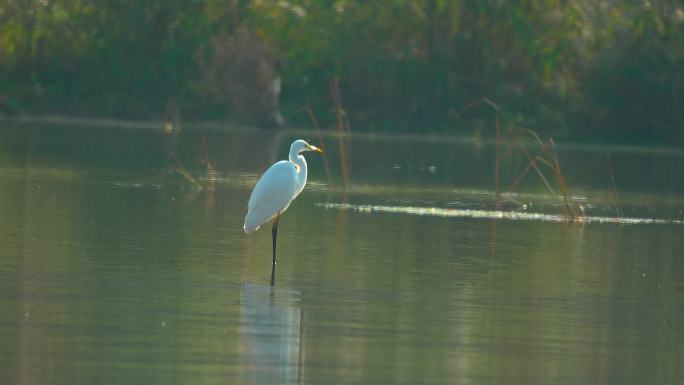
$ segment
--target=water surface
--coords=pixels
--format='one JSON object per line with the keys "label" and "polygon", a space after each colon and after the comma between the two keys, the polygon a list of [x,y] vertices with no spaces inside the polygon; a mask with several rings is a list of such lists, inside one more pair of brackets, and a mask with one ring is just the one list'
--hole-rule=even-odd
{"label": "water surface", "polygon": [[[680,152],[610,150],[623,217],[635,219],[617,223],[603,149],[561,147],[558,153],[574,197],[593,219],[578,224],[544,217],[562,215],[562,199],[551,196],[539,179],[531,175],[498,206],[493,191],[493,146],[469,141],[360,138],[349,141],[347,184],[344,188],[338,146],[333,137],[325,137],[329,175],[322,157],[308,156],[311,183],[283,217],[279,229],[279,260],[276,287],[270,289],[270,232],[267,228],[247,236],[242,230],[246,201],[258,175],[273,161],[284,157],[294,135],[205,131],[166,135],[154,130],[3,126],[0,156],[0,383],[94,384],[166,383],[457,384],[675,384],[684,381],[684,226],[684,156]],[[502,186],[507,187],[525,165],[524,158],[510,152],[502,165]],[[204,187],[200,192],[177,171],[178,163]],[[206,160],[217,172],[207,173]],[[313,133],[306,139],[320,143]]]}

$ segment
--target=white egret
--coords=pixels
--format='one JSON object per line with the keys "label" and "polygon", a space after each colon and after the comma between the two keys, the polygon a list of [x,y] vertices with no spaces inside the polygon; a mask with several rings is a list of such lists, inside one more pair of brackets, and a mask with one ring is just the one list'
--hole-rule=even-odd
{"label": "white egret", "polygon": [[248,233],[258,230],[261,225],[270,220],[273,224],[272,229],[273,257],[272,266],[271,285],[274,285],[276,260],[276,247],[277,229],[280,216],[289,206],[294,199],[300,194],[306,184],[307,176],[307,164],[302,152],[307,151],[323,152],[322,150],[300,139],[294,141],[291,145],[289,153],[289,160],[282,160],[272,165],[260,178],[252,191],[248,204],[248,210],[244,224],[244,231]]}

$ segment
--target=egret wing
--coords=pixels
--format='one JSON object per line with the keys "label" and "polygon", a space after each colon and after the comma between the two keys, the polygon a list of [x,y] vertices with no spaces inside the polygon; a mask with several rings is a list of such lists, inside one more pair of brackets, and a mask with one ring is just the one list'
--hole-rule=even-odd
{"label": "egret wing", "polygon": [[273,218],[279,213],[285,211],[296,195],[297,191],[296,180],[296,170],[294,165],[288,161],[281,161],[276,163],[267,170],[258,181],[253,190],[248,203],[248,212],[245,219],[244,230],[247,232],[255,231],[264,223]]}

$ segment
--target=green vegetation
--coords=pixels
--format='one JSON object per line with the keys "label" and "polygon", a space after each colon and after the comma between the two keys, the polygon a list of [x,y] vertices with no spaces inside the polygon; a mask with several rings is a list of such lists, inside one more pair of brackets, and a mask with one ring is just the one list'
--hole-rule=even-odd
{"label": "green vegetation", "polygon": [[574,0],[478,1],[400,0],[379,2],[303,0],[299,1],[75,0],[11,0],[0,3],[0,114],[58,114],[74,116],[192,121],[232,119],[265,125],[277,124],[279,108],[288,123],[309,125],[308,105],[323,125],[332,125],[337,118],[331,97],[333,79],[339,79],[339,92],[352,130],[362,131],[493,135],[493,113],[485,106],[468,107],[484,97],[494,101],[501,107],[503,129],[530,128],[544,135],[581,140],[684,146],[684,4],[681,0],[609,1]]}

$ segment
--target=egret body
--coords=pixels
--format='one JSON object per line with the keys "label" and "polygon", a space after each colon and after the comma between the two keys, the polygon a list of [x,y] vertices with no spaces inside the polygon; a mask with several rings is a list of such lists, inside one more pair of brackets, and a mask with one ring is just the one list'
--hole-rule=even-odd
{"label": "egret body", "polygon": [[248,233],[258,230],[261,225],[268,221],[272,221],[273,254],[271,284],[274,285],[275,279],[276,251],[277,228],[280,215],[288,208],[291,203],[302,191],[306,183],[308,170],[306,161],[301,152],[308,151],[323,152],[318,148],[300,139],[293,142],[290,148],[289,159],[280,161],[272,165],[260,178],[252,191],[248,204],[248,210],[244,224],[244,231]]}

